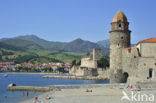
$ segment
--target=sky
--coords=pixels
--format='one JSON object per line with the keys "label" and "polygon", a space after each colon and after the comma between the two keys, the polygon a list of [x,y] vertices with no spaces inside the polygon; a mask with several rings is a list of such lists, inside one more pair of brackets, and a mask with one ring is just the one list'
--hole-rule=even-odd
{"label": "sky", "polygon": [[156,37],[156,0],[0,0],[0,38],[8,38],[15,37],[21,35],[28,35],[33,34],[38,36],[43,39],[51,41],[55,41],[68,42],[78,38],[95,42],[102,40],[109,39],[109,32],[111,28],[110,22],[111,23],[114,16],[119,10],[124,12],[127,18],[130,23],[129,27],[131,31],[131,43],[137,43],[138,41],[154,37]]}

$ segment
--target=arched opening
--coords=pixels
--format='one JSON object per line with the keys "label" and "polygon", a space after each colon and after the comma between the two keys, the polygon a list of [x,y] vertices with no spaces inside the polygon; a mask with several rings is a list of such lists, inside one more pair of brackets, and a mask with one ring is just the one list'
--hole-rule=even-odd
{"label": "arched opening", "polygon": [[118,27],[119,30],[121,30],[121,24],[119,24]]}
{"label": "arched opening", "polygon": [[126,83],[129,76],[127,72],[124,72],[123,75],[123,83]]}

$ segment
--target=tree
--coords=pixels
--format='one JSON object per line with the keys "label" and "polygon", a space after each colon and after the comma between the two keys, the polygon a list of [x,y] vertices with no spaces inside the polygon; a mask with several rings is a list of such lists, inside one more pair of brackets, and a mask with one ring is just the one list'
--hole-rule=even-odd
{"label": "tree", "polygon": [[45,67],[41,70],[44,70],[46,72],[53,72],[53,69],[50,67]]}
{"label": "tree", "polygon": [[2,61],[2,55],[0,55],[0,61]]}
{"label": "tree", "polygon": [[80,60],[75,64],[79,66],[80,64],[81,66],[81,60]]}
{"label": "tree", "polygon": [[9,58],[6,56],[5,59],[7,62]]}
{"label": "tree", "polygon": [[87,52],[86,56],[89,56],[90,54],[91,53]]}
{"label": "tree", "polygon": [[65,72],[64,67],[57,67],[57,71],[64,73]]}
{"label": "tree", "polygon": [[109,61],[104,57],[101,58],[101,59],[97,61],[97,63],[98,67],[103,68],[109,67]]}
{"label": "tree", "polygon": [[75,58],[72,62],[72,66],[76,65],[76,61]]}

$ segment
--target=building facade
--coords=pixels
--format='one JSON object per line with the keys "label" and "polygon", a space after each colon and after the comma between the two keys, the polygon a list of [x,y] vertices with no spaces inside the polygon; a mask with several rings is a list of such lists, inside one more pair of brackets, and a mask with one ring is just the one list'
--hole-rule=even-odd
{"label": "building facade", "polygon": [[131,31],[129,29],[129,23],[127,20],[127,18],[123,12],[119,11],[114,17],[112,23],[111,22],[110,41],[110,71],[109,69],[110,76],[109,76],[111,84],[112,83],[123,83],[127,82],[131,83],[136,82],[142,82],[150,80],[155,80],[156,76],[156,38],[152,38],[138,42],[134,47],[131,47],[130,39],[131,34],[130,36]]}
{"label": "building facade", "polygon": [[73,66],[69,72],[71,75],[82,76],[97,76],[98,75],[97,70],[97,62],[102,56],[102,49],[99,49],[95,48],[90,52],[90,56],[86,58],[82,58],[81,61],[81,65],[79,66]]}

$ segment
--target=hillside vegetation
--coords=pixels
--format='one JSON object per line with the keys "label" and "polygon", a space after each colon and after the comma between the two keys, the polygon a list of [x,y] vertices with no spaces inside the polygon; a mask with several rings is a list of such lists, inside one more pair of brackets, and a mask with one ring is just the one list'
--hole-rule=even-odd
{"label": "hillside vegetation", "polygon": [[5,38],[0,39],[0,61],[13,61],[17,63],[26,62],[38,63],[51,62],[70,62],[74,60],[79,60],[83,57],[84,57],[94,48],[102,48],[103,50],[103,54],[107,55],[109,53],[109,49],[107,47],[103,46],[101,42],[96,43],[84,40],[83,40],[79,38],[70,42],[55,42],[47,41],[38,37],[34,35],[27,35],[25,36],[21,36],[13,38]]}

